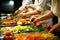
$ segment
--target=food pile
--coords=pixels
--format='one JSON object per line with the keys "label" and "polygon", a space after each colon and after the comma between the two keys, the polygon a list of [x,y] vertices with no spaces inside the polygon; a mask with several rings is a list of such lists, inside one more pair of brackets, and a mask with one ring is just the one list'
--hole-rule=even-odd
{"label": "food pile", "polygon": [[[28,21],[25,19],[19,19],[15,20],[4,20],[2,23],[3,25],[7,25],[1,28],[0,29],[0,34],[4,35],[4,38],[2,39],[7,40],[55,40],[56,37],[52,34],[50,33],[40,33],[41,31],[45,31],[46,30],[42,25],[40,22],[36,22],[35,24],[31,25],[32,22]],[[16,26],[13,26],[14,25]],[[7,26],[9,27],[6,27]]]}
{"label": "food pile", "polygon": [[0,29],[2,32],[2,34],[6,34],[7,31],[10,31],[14,33],[23,33],[26,32],[24,33],[31,32],[40,32],[45,30],[45,29],[41,27],[42,28],[38,28],[34,26],[23,26],[17,25],[19,26],[11,27],[4,27]]}
{"label": "food pile", "polygon": [[[4,40],[55,40],[56,36],[52,35],[54,34],[49,33],[45,34],[46,33],[41,33],[43,34],[36,32],[38,33],[31,33],[27,34],[29,33],[24,33],[18,34],[14,36],[12,32],[7,32],[5,36],[4,35]],[[49,35],[50,35],[50,36],[49,37]]]}
{"label": "food pile", "polygon": [[17,21],[13,20],[3,20],[2,25],[9,26],[13,25],[17,25]]}

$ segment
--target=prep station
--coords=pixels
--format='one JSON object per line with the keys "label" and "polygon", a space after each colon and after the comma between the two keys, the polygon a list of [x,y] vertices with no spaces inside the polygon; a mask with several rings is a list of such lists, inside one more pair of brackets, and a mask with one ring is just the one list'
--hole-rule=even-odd
{"label": "prep station", "polygon": [[[49,32],[49,31],[54,25],[58,23],[58,17],[56,16],[49,21],[44,20],[44,21],[35,22],[36,23],[32,22],[34,19],[31,22],[30,19],[32,15],[27,15],[28,16],[22,17],[22,16],[17,16],[17,15],[15,15],[15,11],[22,5],[22,0],[2,0],[0,2],[1,3],[1,6],[0,6],[0,40],[60,40],[60,33],[54,32],[53,33]],[[52,2],[50,1],[48,3],[49,6],[52,6],[50,5],[51,3],[50,2]],[[23,11],[24,13],[25,11]],[[50,10],[50,7],[49,10]],[[34,1],[34,0],[33,1]],[[49,3],[50,3],[50,4]],[[39,15],[39,14],[38,15]]]}

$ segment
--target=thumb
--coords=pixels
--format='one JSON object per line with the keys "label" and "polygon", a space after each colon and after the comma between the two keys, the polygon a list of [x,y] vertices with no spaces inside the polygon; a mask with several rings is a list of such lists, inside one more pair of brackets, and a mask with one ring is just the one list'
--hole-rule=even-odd
{"label": "thumb", "polygon": [[53,33],[56,28],[56,26],[54,26],[48,31],[52,33],[52,31]]}

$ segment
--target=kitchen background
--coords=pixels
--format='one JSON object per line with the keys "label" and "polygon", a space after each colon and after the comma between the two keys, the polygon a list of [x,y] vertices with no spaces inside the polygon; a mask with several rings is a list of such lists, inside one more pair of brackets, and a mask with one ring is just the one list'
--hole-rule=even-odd
{"label": "kitchen background", "polygon": [[[22,0],[0,0],[0,19],[3,19],[7,17],[7,15],[14,13],[14,11],[18,9],[22,4]],[[55,16],[52,20],[52,24],[56,24],[58,22],[58,18]],[[34,1],[35,0],[33,0],[33,1]]]}

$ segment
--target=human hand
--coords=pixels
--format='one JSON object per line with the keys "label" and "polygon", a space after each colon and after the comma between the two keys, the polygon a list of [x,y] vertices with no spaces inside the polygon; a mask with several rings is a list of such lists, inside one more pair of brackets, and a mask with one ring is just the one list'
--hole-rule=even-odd
{"label": "human hand", "polygon": [[53,26],[49,31],[50,32],[55,32],[53,31],[60,32],[60,24],[57,24]]}
{"label": "human hand", "polygon": [[34,15],[32,16],[31,16],[30,20],[31,22],[35,22],[35,19],[37,23],[39,15]]}
{"label": "human hand", "polygon": [[19,16],[24,17],[27,15],[24,13],[20,13]]}
{"label": "human hand", "polygon": [[28,9],[26,9],[22,12],[24,13],[28,12]]}
{"label": "human hand", "polygon": [[48,29],[48,31],[54,26],[50,24],[42,24],[42,27],[46,29]]}
{"label": "human hand", "polygon": [[21,10],[16,10],[14,14],[17,15],[20,11]]}

